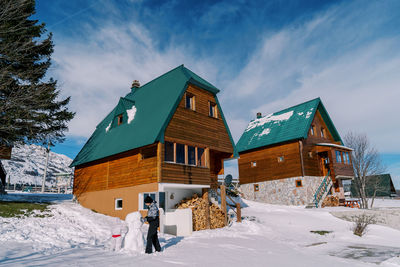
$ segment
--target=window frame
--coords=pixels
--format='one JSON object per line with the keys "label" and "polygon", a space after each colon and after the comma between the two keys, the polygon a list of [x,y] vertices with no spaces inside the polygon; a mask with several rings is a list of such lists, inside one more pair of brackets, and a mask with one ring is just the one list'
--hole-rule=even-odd
{"label": "window frame", "polygon": [[217,119],[218,117],[217,104],[213,102],[209,101],[208,100],[209,110],[209,117],[215,118]]}
{"label": "window frame", "polygon": [[[209,168],[207,153],[207,148],[193,145],[190,145],[179,143],[169,141],[165,141],[164,144],[164,162],[172,164],[177,164],[181,165],[197,167],[204,168]],[[173,145],[173,161],[167,160],[166,159],[166,143],[174,144]],[[177,146],[181,144],[184,148],[184,162],[177,162],[178,157],[177,156]],[[189,164],[189,147],[193,147],[194,149],[194,164]],[[203,153],[200,155],[199,153],[199,149],[201,149]],[[199,159],[199,155],[200,157],[201,156],[203,160]]]}
{"label": "window frame", "polygon": [[295,183],[296,185],[296,187],[303,187],[302,180],[300,179],[296,179]]}
{"label": "window frame", "polygon": [[322,138],[326,138],[326,132],[324,127],[321,127],[321,129],[320,133]]}
{"label": "window frame", "polygon": [[344,163],[343,160],[342,155],[342,151],[336,150],[335,149],[336,163]]}
{"label": "window frame", "polygon": [[254,188],[254,192],[258,192],[259,190],[259,184],[253,184]]}
{"label": "window frame", "polygon": [[[123,198],[115,198],[114,201],[114,206],[115,210],[122,210],[123,208]],[[118,207],[118,201],[121,201],[121,207]]]}
{"label": "window frame", "polygon": [[251,161],[251,168],[257,167],[257,161]]}
{"label": "window frame", "polygon": [[283,156],[279,156],[277,157],[278,163],[283,163],[285,161],[285,157]]}
{"label": "window frame", "polygon": [[123,114],[119,114],[117,117],[117,122],[118,126],[122,124],[123,124]]}
{"label": "window frame", "polygon": [[313,136],[315,136],[315,125],[312,125],[310,129],[310,134]]}
{"label": "window frame", "polygon": [[[195,107],[196,106],[195,103],[195,95],[191,93],[187,92],[185,94],[185,108],[191,110],[195,111],[196,110]],[[189,107],[188,104],[188,102],[189,103]],[[189,102],[188,101],[189,98]]]}

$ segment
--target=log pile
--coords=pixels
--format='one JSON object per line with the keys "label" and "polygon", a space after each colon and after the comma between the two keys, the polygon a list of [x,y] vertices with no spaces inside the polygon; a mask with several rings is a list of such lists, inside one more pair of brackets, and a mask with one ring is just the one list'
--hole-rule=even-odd
{"label": "log pile", "polygon": [[337,196],[327,196],[324,200],[322,204],[322,207],[335,207],[339,206],[339,197]]}
{"label": "log pile", "polygon": [[174,208],[181,209],[192,208],[193,230],[194,231],[204,230],[207,229],[207,217],[206,213],[208,207],[210,215],[210,229],[220,228],[225,226],[224,219],[224,214],[222,210],[216,205],[207,201],[207,200],[203,199],[196,194],[194,194],[191,198],[187,198],[180,201]]}

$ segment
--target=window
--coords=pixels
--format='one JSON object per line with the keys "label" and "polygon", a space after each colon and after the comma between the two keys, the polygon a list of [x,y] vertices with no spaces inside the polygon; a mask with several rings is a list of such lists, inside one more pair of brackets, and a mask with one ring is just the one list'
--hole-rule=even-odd
{"label": "window", "polygon": [[205,157],[205,152],[204,148],[197,148],[197,164],[198,166],[202,166],[204,167],[206,166],[205,162],[206,164]]}
{"label": "window", "polygon": [[144,210],[149,208],[148,207],[144,202],[145,198],[148,196],[150,196],[153,200],[154,202],[154,200],[158,202],[156,198],[156,193],[143,193],[143,201],[142,199],[143,204],[143,208]]}
{"label": "window", "polygon": [[176,163],[180,163],[185,164],[185,145],[176,143]]}
{"label": "window", "polygon": [[209,102],[209,116],[211,117],[218,118],[217,111],[217,105],[215,103]]}
{"label": "window", "polygon": [[310,129],[310,131],[311,135],[315,135],[315,127],[313,124]]}
{"label": "window", "polygon": [[123,115],[121,114],[119,115],[118,116],[118,125],[121,125],[123,122]]}
{"label": "window", "polygon": [[165,162],[185,164],[187,165],[196,166],[206,167],[206,157],[205,148],[201,148],[193,146],[176,143],[166,141],[164,147],[164,160]]}
{"label": "window", "polygon": [[309,158],[313,158],[313,153],[312,152],[308,152],[308,154]]}
{"label": "window", "polygon": [[280,156],[279,158],[278,156],[278,162],[283,162],[284,160],[284,156]]}
{"label": "window", "polygon": [[165,142],[165,161],[172,162],[174,162],[174,143],[170,142]]}
{"label": "window", "polygon": [[349,164],[350,164],[350,160],[349,153],[347,152],[343,152],[344,163]]}
{"label": "window", "polygon": [[338,163],[342,163],[342,161],[341,152],[336,150],[336,162]]}
{"label": "window", "polygon": [[251,167],[256,167],[257,166],[257,162],[256,161],[252,161],[251,163]]}
{"label": "window", "polygon": [[147,193],[143,193],[139,194],[139,204],[140,202],[139,207],[142,207],[143,210],[149,209],[147,205],[145,205],[144,200],[147,196],[150,196],[154,201],[155,199],[158,208],[162,208],[165,212],[165,202],[166,204],[165,197],[166,196],[165,192],[145,192]]}
{"label": "window", "polygon": [[116,199],[115,200],[115,210],[122,210],[123,206],[123,202],[122,198],[118,198]]}
{"label": "window", "polygon": [[196,165],[196,160],[195,149],[196,151],[195,147],[191,146],[188,146],[188,164],[191,165]]}
{"label": "window", "polygon": [[302,181],[303,180],[300,179],[296,180],[296,187],[302,187]]}
{"label": "window", "polygon": [[186,94],[186,98],[184,99],[186,99],[185,103],[186,101],[185,107],[188,109],[195,110],[195,98],[193,94],[187,93]]}
{"label": "window", "polygon": [[259,185],[258,184],[254,184],[254,191],[257,192],[259,191]]}
{"label": "window", "polygon": [[323,128],[321,128],[321,137],[325,138],[326,133],[325,135],[325,129]]}

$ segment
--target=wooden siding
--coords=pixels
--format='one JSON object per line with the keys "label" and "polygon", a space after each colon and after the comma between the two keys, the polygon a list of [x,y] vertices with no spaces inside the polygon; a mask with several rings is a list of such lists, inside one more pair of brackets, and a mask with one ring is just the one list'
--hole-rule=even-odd
{"label": "wooden siding", "polygon": [[141,149],[137,149],[126,152],[87,164],[75,167],[74,188],[74,194],[79,195],[85,192],[97,191],[146,184],[157,182],[157,145],[152,145]]}
{"label": "wooden siding", "polygon": [[[239,167],[239,173],[240,181],[242,184],[259,182],[301,176],[301,163],[299,149],[299,145],[297,141],[287,143],[263,148],[240,154],[240,157],[238,161]],[[278,157],[284,156],[284,162],[278,162]],[[252,168],[251,163],[255,161],[257,166],[253,167]]]}
{"label": "wooden siding", "polygon": [[161,172],[161,182],[172,183],[195,184],[202,184],[216,186],[218,174],[223,171],[222,159],[231,157],[233,153],[233,147],[226,128],[221,117],[221,113],[218,109],[218,118],[209,117],[209,102],[216,103],[216,100],[213,94],[197,87],[193,85],[189,85],[186,92],[195,96],[195,110],[185,108],[185,97],[182,98],[165,132],[165,140],[167,141],[204,148],[208,148],[208,163],[207,167],[190,166],[182,164],[177,164],[164,162],[164,145],[162,149],[161,157],[162,161]]}
{"label": "wooden siding", "polygon": [[2,146],[0,144],[0,159],[11,159],[11,157],[12,147]]}
{"label": "wooden siding", "polygon": [[218,151],[230,153],[233,153],[233,148],[227,130],[221,117],[220,111],[218,111],[218,118],[209,117],[209,101],[217,103],[213,94],[197,87],[193,85],[189,85],[186,92],[193,94],[195,97],[195,111],[190,109],[185,108],[185,97],[182,98],[173,117],[165,131],[165,138],[187,141]]}

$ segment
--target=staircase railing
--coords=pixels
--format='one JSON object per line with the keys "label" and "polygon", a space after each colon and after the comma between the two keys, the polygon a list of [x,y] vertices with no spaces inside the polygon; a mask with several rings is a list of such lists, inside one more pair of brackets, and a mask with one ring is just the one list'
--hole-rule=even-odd
{"label": "staircase railing", "polygon": [[331,180],[330,173],[330,169],[327,174],[324,178],[320,185],[316,191],[316,192],[314,195],[314,203],[317,209],[319,206],[319,204],[326,191],[328,190],[328,186],[330,185]]}

